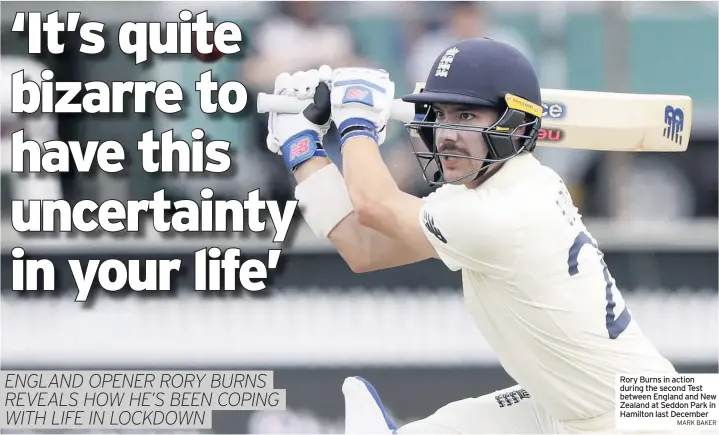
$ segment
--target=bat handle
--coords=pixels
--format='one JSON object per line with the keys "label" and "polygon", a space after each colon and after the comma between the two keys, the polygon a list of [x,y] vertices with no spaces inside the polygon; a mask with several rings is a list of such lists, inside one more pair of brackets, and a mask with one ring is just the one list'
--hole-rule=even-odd
{"label": "bat handle", "polygon": [[[302,111],[306,105],[306,102],[293,97],[271,94],[259,93],[257,97],[257,113],[265,113],[269,112],[282,113],[298,113]],[[415,114],[415,108],[414,104],[405,102],[400,99],[395,99],[392,103],[390,119],[407,123],[411,122],[414,118]]]}

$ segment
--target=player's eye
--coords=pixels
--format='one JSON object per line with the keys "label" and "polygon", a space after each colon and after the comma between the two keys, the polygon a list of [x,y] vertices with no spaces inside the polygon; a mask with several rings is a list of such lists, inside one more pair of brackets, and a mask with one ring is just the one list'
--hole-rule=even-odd
{"label": "player's eye", "polygon": [[435,109],[436,119],[443,119],[444,117],[444,113],[440,111],[436,110]]}
{"label": "player's eye", "polygon": [[472,113],[466,112],[464,112],[460,114],[460,120],[464,121],[468,121],[474,119],[475,115]]}

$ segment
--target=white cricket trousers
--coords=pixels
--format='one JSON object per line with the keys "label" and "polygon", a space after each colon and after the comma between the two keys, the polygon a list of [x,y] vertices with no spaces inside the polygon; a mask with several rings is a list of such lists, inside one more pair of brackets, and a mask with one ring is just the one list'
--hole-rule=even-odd
{"label": "white cricket trousers", "polygon": [[595,419],[596,422],[587,421],[583,428],[570,427],[554,418],[533,399],[518,385],[476,398],[469,398],[451,403],[441,408],[429,417],[398,428],[397,434],[571,434],[616,432],[607,428],[607,418]]}

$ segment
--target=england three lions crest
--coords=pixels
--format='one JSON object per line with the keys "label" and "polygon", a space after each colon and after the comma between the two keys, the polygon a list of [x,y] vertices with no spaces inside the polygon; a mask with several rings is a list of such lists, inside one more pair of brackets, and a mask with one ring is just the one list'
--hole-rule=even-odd
{"label": "england three lions crest", "polygon": [[678,144],[682,144],[683,138],[682,133],[684,129],[684,124],[685,118],[683,110],[679,108],[675,108],[668,104],[665,109],[665,127],[663,132],[663,136]]}
{"label": "england three lions crest", "polygon": [[459,53],[460,49],[454,47],[447,50],[440,60],[438,64],[435,72],[435,76],[440,77],[447,77],[449,73],[451,66],[455,56]]}

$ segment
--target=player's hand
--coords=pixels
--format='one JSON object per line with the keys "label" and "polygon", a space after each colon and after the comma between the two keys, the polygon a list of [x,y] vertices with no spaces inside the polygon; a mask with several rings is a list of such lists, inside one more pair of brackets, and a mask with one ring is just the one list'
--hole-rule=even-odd
{"label": "player's hand", "polygon": [[351,137],[360,136],[366,136],[371,138],[381,145],[386,138],[387,126],[395,91],[395,85],[390,79],[389,74],[383,70],[367,68],[338,68],[333,71],[331,96],[332,106],[332,118],[340,134],[342,144]]}
{"label": "player's hand", "polygon": [[268,149],[274,153],[282,155],[288,168],[294,170],[297,166],[315,156],[327,156],[321,144],[324,136],[330,128],[331,120],[330,90],[327,83],[331,78],[332,71],[330,67],[325,65],[317,69],[297,72],[293,74],[283,73],[276,77],[274,94],[290,96],[307,102],[304,110],[298,114],[286,114],[270,112],[268,123],[268,135],[266,141]]}

